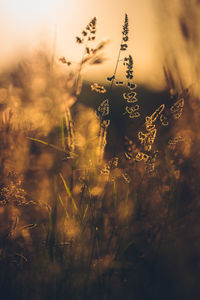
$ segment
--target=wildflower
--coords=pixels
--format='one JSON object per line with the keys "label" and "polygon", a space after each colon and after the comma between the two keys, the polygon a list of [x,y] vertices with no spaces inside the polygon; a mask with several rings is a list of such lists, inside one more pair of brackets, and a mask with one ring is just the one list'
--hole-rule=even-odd
{"label": "wildflower", "polygon": [[125,83],[122,81],[116,81],[115,84],[118,85],[123,85]]}
{"label": "wildflower", "polygon": [[106,117],[109,113],[109,100],[107,99],[103,101],[100,105],[97,110],[97,114],[100,118],[101,120],[105,115]]}
{"label": "wildflower", "polygon": [[112,159],[107,162],[107,164],[105,164],[103,168],[100,172],[100,173],[104,175],[108,175],[110,172],[110,170],[112,170],[116,168],[117,168],[119,160],[119,158],[117,157],[113,157]]}
{"label": "wildflower", "polygon": [[[81,44],[85,42],[86,37],[87,37],[86,44],[89,41],[91,41],[95,39],[97,37],[95,36],[96,30],[96,17],[94,17],[89,23],[86,27],[82,32],[81,35],[81,37],[77,36],[76,38],[76,42],[79,44]],[[86,51],[88,55],[90,52],[90,50],[87,46]]]}
{"label": "wildflower", "polygon": [[184,98],[179,98],[181,99],[178,99],[170,109],[171,112],[174,119],[179,119],[181,117],[184,105]]}
{"label": "wildflower", "polygon": [[123,63],[126,67],[127,65],[126,78],[131,80],[132,78],[133,80],[133,59],[131,55],[128,55],[130,56],[124,58],[124,63]]}
{"label": "wildflower", "polygon": [[63,64],[67,64],[69,67],[71,64],[71,62],[66,60],[66,58],[65,57],[61,57],[60,59],[59,57],[59,61],[63,63]]}
{"label": "wildflower", "polygon": [[136,97],[136,92],[130,92],[128,93],[123,93],[123,97],[126,101],[130,103],[134,103],[138,101]]}
{"label": "wildflower", "polygon": [[131,180],[128,174],[126,173],[122,173],[122,176],[124,180],[128,183],[132,182],[131,181]]}
{"label": "wildflower", "polygon": [[137,87],[135,83],[130,83],[129,81],[127,85],[129,89],[129,90],[133,90]]}
{"label": "wildflower", "polygon": [[137,161],[145,160],[143,161],[146,162],[149,160],[150,156],[144,153],[140,152],[138,152],[135,159]]}
{"label": "wildflower", "polygon": [[80,44],[84,41],[79,37],[77,35],[76,40],[76,42]]}
{"label": "wildflower", "polygon": [[137,104],[132,107],[130,107],[126,106],[126,110],[129,114],[129,117],[134,114],[138,109],[139,111],[139,105]]}
{"label": "wildflower", "polygon": [[153,123],[157,120],[158,116],[162,113],[165,107],[165,105],[164,104],[160,105],[150,117],[146,117],[146,123],[147,121],[151,123],[153,122]]}
{"label": "wildflower", "polygon": [[95,91],[99,93],[105,93],[106,91],[105,87],[103,86],[98,85],[98,83],[95,83],[91,85],[92,92],[93,91]]}
{"label": "wildflower", "polygon": [[124,43],[125,44],[121,44],[120,50],[123,51],[125,51],[128,47],[128,45]]}
{"label": "wildflower", "polygon": [[125,18],[123,27],[123,31],[122,32],[123,38],[122,38],[124,42],[127,42],[128,40],[128,34],[129,30],[128,25],[128,16],[129,15],[125,14]]}
{"label": "wildflower", "polygon": [[107,77],[107,80],[110,81],[114,80],[115,78],[114,74],[113,76],[109,77]]}
{"label": "wildflower", "polygon": [[87,32],[84,30],[83,29],[82,34],[83,36],[87,36]]}
{"label": "wildflower", "polygon": [[160,121],[163,126],[168,126],[169,124],[168,120],[166,115],[162,114],[160,116]]}

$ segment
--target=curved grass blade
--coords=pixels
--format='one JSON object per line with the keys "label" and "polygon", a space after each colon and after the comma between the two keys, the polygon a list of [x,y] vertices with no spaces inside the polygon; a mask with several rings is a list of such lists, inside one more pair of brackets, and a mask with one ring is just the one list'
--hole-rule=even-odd
{"label": "curved grass blade", "polygon": [[64,178],[60,172],[59,174],[60,176],[64,185],[66,191],[69,197],[70,198],[71,198],[73,206],[74,206],[75,211],[78,211],[78,209],[74,199],[73,198],[70,190]]}
{"label": "curved grass blade", "polygon": [[68,154],[68,152],[59,147],[56,146],[52,144],[49,144],[49,143],[39,139],[28,137],[27,138],[33,141],[35,141],[45,145],[53,148],[57,150],[65,153]]}
{"label": "curved grass blade", "polygon": [[69,219],[69,215],[67,210],[62,199],[61,195],[59,194],[58,193],[58,198],[61,204],[65,211],[67,219],[68,217]]}
{"label": "curved grass blade", "polygon": [[88,204],[87,204],[85,209],[84,212],[82,219],[83,221],[85,219],[88,209]]}

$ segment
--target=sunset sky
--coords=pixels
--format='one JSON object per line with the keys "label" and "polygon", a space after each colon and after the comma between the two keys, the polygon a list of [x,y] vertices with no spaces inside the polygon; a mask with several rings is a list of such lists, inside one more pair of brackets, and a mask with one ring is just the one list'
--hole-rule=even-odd
{"label": "sunset sky", "polygon": [[56,58],[63,56],[74,61],[79,61],[82,53],[82,46],[75,44],[75,37],[80,34],[91,19],[95,16],[97,17],[97,34],[96,43],[106,39],[110,41],[104,52],[107,59],[103,65],[96,67],[92,67],[85,72],[84,79],[94,79],[102,81],[113,72],[118,53],[121,37],[122,26],[124,21],[124,14],[127,13],[129,17],[130,39],[127,54],[132,54],[135,64],[135,75],[136,81],[148,85],[153,88],[162,88],[163,84],[162,65],[160,55],[158,37],[158,25],[154,7],[154,0],[122,0],[117,1],[109,0],[96,1],[87,0],[83,1],[79,0],[45,0],[41,1],[37,0],[32,1],[22,0],[0,0],[0,20],[1,48],[0,63],[1,67],[7,66],[7,61],[11,62],[15,60],[18,55],[25,54],[33,48],[45,43],[49,47],[53,49],[53,45],[55,40],[55,48]]}

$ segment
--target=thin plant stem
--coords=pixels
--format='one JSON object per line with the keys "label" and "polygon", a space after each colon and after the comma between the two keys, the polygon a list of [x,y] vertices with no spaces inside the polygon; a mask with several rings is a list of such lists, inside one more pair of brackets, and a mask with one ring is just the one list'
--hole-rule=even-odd
{"label": "thin plant stem", "polygon": [[[112,81],[111,82],[108,92],[109,97],[113,86],[113,85],[117,71],[118,65],[120,61],[121,48],[120,50],[119,48],[118,56],[114,72]],[[120,44],[121,45],[123,41],[123,39]]]}
{"label": "thin plant stem", "polygon": [[87,42],[85,46],[81,61],[79,67],[77,78],[75,88],[75,96],[79,95],[78,94],[78,88],[81,75],[82,68],[83,64],[84,57],[86,53],[86,50],[88,42]]}

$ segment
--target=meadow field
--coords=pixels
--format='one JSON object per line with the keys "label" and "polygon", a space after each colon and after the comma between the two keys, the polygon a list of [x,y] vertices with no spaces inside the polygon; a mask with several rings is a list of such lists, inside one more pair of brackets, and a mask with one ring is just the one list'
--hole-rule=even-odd
{"label": "meadow field", "polygon": [[[198,49],[198,35],[187,16],[196,16],[191,5],[184,19],[184,13],[179,20],[179,38],[188,46],[180,59],[180,50],[171,36],[174,49],[169,57],[166,46],[166,58],[162,66],[166,87],[161,91],[154,91],[135,83],[134,53],[129,53],[129,15],[125,13],[121,29],[121,43],[116,51],[118,55],[112,74],[104,74],[107,84],[84,80],[84,70],[104,63],[104,51],[108,42],[98,40],[96,33],[98,21],[94,16],[74,40],[84,50],[78,63],[74,63],[67,57],[52,58],[47,49],[39,49],[0,73],[0,300],[65,300],[110,300],[114,299],[141,300],[198,300],[200,296],[199,280],[200,272],[200,137],[200,113]],[[187,75],[183,70],[187,62]]]}

